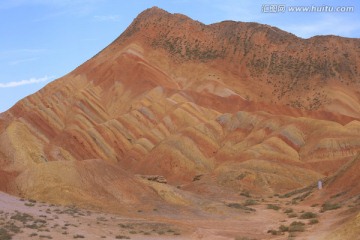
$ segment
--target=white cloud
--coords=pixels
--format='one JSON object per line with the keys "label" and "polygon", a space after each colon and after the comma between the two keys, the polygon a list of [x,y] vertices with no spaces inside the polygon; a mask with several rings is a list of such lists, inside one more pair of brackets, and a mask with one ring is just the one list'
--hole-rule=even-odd
{"label": "white cloud", "polygon": [[3,51],[0,52],[0,55],[9,54],[7,55],[18,54],[35,54],[45,52],[48,50],[46,49],[30,49],[24,48],[22,49],[15,49]]}
{"label": "white cloud", "polygon": [[0,88],[10,88],[17,87],[25,85],[36,84],[44,82],[46,82],[55,78],[54,76],[49,76],[51,77],[45,76],[41,78],[31,78],[26,80],[16,81],[5,83],[0,83]]}
{"label": "white cloud", "polygon": [[348,20],[335,15],[325,15],[317,21],[313,21],[306,23],[293,25],[283,26],[282,27],[284,30],[289,31],[301,37],[308,38],[317,35],[329,35],[350,36],[360,30],[360,23]]}
{"label": "white cloud", "polygon": [[35,5],[43,5],[61,8],[66,7],[70,7],[79,6],[81,5],[86,6],[88,4],[95,4],[99,2],[102,2],[104,0],[30,0],[2,0],[0,4],[0,9],[6,9],[30,5],[34,6]]}
{"label": "white cloud", "polygon": [[65,15],[71,15],[75,16],[80,17],[88,16],[96,10],[98,6],[108,0],[0,0],[0,10],[4,10],[21,7],[25,7],[32,6],[37,7],[41,6],[48,7],[49,9],[48,13],[34,20],[35,22],[46,21],[50,19],[61,17]]}
{"label": "white cloud", "polygon": [[253,1],[226,0],[217,0],[211,2],[212,7],[218,11],[219,11],[221,16],[222,16],[223,20],[230,20],[246,22],[257,22],[263,19],[268,17],[267,15],[261,14],[261,8],[262,4],[261,2]]}
{"label": "white cloud", "polygon": [[35,57],[33,58],[29,58],[23,59],[12,61],[9,62],[10,65],[17,65],[22,63],[34,61],[38,60],[39,59]]}
{"label": "white cloud", "polygon": [[115,22],[120,20],[120,16],[118,15],[98,15],[94,16],[95,21],[101,22],[104,21],[111,21]]}
{"label": "white cloud", "polygon": [[[355,12],[351,13],[309,13],[303,12],[295,13],[286,11],[283,13],[262,13],[262,5],[275,4],[283,4],[287,6],[324,6],[322,5],[336,6],[340,5],[335,1],[318,0],[316,4],[310,0],[302,0],[300,5],[299,1],[291,0],[281,0],[273,2],[261,1],[229,0],[214,0],[210,1],[206,0],[197,0],[205,4],[217,11],[217,16],[221,17],[221,19],[216,19],[217,21],[226,19],[231,20],[247,22],[257,22],[275,26],[304,38],[311,37],[315,35],[337,35],[351,37],[359,37],[360,23],[356,18]],[[347,3],[343,6],[354,6],[354,4]],[[207,23],[213,23],[208,21]]]}

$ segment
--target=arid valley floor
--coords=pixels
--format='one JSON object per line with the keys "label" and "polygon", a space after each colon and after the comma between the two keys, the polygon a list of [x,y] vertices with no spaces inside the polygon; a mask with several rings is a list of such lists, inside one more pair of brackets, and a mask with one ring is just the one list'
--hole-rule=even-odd
{"label": "arid valley floor", "polygon": [[[358,239],[359,230],[355,231],[351,228],[359,226],[359,216],[353,219],[354,213],[359,211],[360,202],[359,198],[348,201],[342,205],[322,205],[314,203],[310,205],[301,203],[304,193],[295,194],[290,197],[275,196],[267,198],[258,199],[245,194],[241,197],[242,201],[214,205],[206,211],[200,214],[179,212],[170,214],[164,209],[154,209],[147,211],[139,209],[135,212],[124,215],[107,213],[91,210],[81,209],[75,206],[62,206],[29,200],[21,199],[2,193],[0,203],[1,208],[0,215],[1,239],[117,239],[225,239],[245,240],[256,239],[344,239],[340,236],[346,236],[346,239]],[[349,222],[348,229],[339,227],[344,222]],[[319,190],[314,195],[321,195],[323,190]],[[329,234],[329,229],[339,230]],[[337,198],[342,196],[333,196]]]}

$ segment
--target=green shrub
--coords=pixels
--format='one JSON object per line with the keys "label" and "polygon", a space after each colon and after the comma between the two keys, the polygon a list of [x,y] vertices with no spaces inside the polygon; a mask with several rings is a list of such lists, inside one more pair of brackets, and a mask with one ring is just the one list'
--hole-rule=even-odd
{"label": "green shrub", "polygon": [[325,202],[322,206],[321,212],[324,212],[330,210],[334,210],[340,208],[341,206],[340,204],[336,203]]}
{"label": "green shrub", "polygon": [[52,236],[46,235],[39,235],[39,239],[40,238],[52,239]]}
{"label": "green shrub", "polygon": [[296,197],[292,200],[297,201],[299,201],[297,200],[301,201],[305,200],[308,196],[310,196],[312,192],[310,191],[309,191],[305,193],[297,197]]}
{"label": "green shrub", "polygon": [[17,225],[12,222],[8,222],[7,224],[3,226],[4,229],[15,234],[20,233],[21,229]]}
{"label": "green shrub", "polygon": [[276,230],[270,229],[272,230],[268,230],[267,232],[272,234],[273,235],[280,235],[281,233],[281,232]]}
{"label": "green shrub", "polygon": [[247,191],[245,191],[239,194],[242,196],[247,197],[249,197],[247,198],[251,197],[249,192]]}
{"label": "green shrub", "polygon": [[79,238],[85,238],[83,235],[77,234],[72,237],[76,239]]}
{"label": "green shrub", "polygon": [[268,204],[267,207],[267,209],[279,210],[280,208],[280,206],[272,204]]}
{"label": "green shrub", "polygon": [[241,209],[247,211],[256,211],[255,209],[247,207],[248,206],[244,206],[238,203],[230,203],[226,204],[226,205],[231,208]]}
{"label": "green shrub", "polygon": [[314,219],[316,218],[312,219],[311,219],[308,224],[311,225],[319,223],[318,219]]}
{"label": "green shrub", "polygon": [[284,213],[289,214],[289,213],[293,213],[293,209],[291,208],[287,208],[289,209],[285,209]]}
{"label": "green shrub", "polygon": [[33,203],[25,203],[24,205],[28,207],[32,207],[36,205]]}
{"label": "green shrub", "polygon": [[302,219],[312,219],[317,217],[317,214],[310,212],[306,212],[302,214],[301,214],[299,218]]}
{"label": "green shrub", "polygon": [[5,240],[10,240],[12,239],[12,235],[5,229],[4,228],[0,228],[0,239]]}
{"label": "green shrub", "polygon": [[279,231],[284,232],[285,232],[289,231],[289,227],[284,225],[282,225],[279,227]]}
{"label": "green shrub", "polygon": [[33,220],[33,216],[30,215],[26,213],[18,213],[20,212],[16,213],[15,215],[11,216],[11,219],[19,221],[23,223],[24,224],[28,221],[29,221]]}
{"label": "green shrub", "polygon": [[130,239],[130,237],[122,235],[118,235],[114,238],[119,239]]}
{"label": "green shrub", "polygon": [[256,200],[252,199],[247,199],[244,203],[243,205],[246,206],[257,205],[258,203]]}
{"label": "green shrub", "polygon": [[289,232],[303,232],[305,229],[304,225],[306,225],[302,222],[295,221],[291,223],[289,227]]}
{"label": "green shrub", "polygon": [[329,198],[336,198],[341,196],[347,193],[345,192],[341,192],[339,193],[334,195]]}

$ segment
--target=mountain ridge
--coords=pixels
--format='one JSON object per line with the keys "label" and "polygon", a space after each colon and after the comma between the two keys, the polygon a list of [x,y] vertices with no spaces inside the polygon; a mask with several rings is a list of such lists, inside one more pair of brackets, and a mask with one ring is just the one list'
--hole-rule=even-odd
{"label": "mountain ridge", "polygon": [[[215,27],[218,32],[221,27],[221,33],[213,33],[211,28],[218,24],[205,25],[198,22],[190,24],[190,17],[177,24],[177,15],[172,15],[162,10],[152,8],[139,15],[150,16],[146,24],[141,22],[141,17],[136,18],[134,22],[119,38],[125,37],[138,29],[147,34],[142,41],[151,41],[146,43],[159,51],[164,50],[172,56],[167,61],[177,60],[179,64],[193,60],[203,62],[211,61],[215,64],[226,65],[222,61],[216,62],[220,58],[227,56],[226,62],[229,66],[227,70],[236,74],[237,79],[242,79],[248,83],[250,79],[263,87],[258,89],[271,88],[271,92],[262,91],[253,93],[247,89],[247,93],[239,94],[244,98],[252,98],[256,102],[265,102],[265,99],[271,99],[271,104],[289,105],[290,107],[308,110],[332,108],[329,112],[334,112],[334,109],[342,107],[346,109],[350,106],[345,106],[337,99],[329,99],[328,95],[333,95],[333,90],[341,94],[348,85],[353,84],[358,85],[358,63],[349,69],[349,60],[345,60],[330,62],[327,55],[331,51],[329,46],[316,46],[328,53],[319,59],[314,59],[309,55],[304,59],[286,53],[290,48],[292,52],[309,52],[308,48],[325,41],[327,45],[336,45],[340,38],[331,36],[312,39],[301,39],[281,30],[281,35],[291,36],[297,42],[290,45],[281,47],[283,50],[266,51],[267,44],[261,43],[262,39],[254,39],[255,43],[249,40],[247,36],[238,35],[238,39],[244,38],[238,45],[243,49],[236,55],[240,60],[240,64],[230,64],[234,58],[232,51],[238,51],[236,43],[227,44],[214,43],[214,47],[208,43],[204,43],[208,39],[213,39],[227,34],[223,23],[218,23],[220,27]],[[256,57],[255,52],[249,60],[246,42],[253,47],[263,45],[260,55],[265,57]],[[186,31],[186,27],[183,28],[181,24],[189,25],[193,36],[189,41],[186,34],[182,36],[177,36],[176,29],[180,26]],[[167,26],[154,37],[150,27],[155,24],[161,25],[163,23],[158,19],[163,19]],[[252,23],[231,22],[229,32],[234,36],[234,27],[250,26],[255,25]],[[354,54],[359,55],[360,44],[358,39],[344,39],[357,47],[344,47],[348,49],[356,49]],[[341,110],[346,115],[358,118],[360,114],[353,111],[358,107],[352,106],[350,112]],[[274,32],[269,30],[266,36],[259,36],[262,38],[267,37],[274,41],[284,41],[270,34]],[[327,89],[326,85],[334,84],[341,85],[341,89]],[[230,83],[232,88],[244,88],[243,84],[239,87],[234,78]],[[290,74],[283,76],[283,80],[275,79],[280,72],[290,72]],[[262,29],[272,29],[274,28],[259,24],[254,24]],[[316,84],[309,82],[309,77],[318,79]],[[349,56],[348,50],[343,54],[354,60],[355,56]],[[299,44],[305,49],[296,50]],[[171,23],[166,17],[171,18],[176,24]],[[328,102],[332,102],[330,107],[324,107]],[[204,27],[208,29],[207,33],[202,33]],[[225,50],[224,45],[234,48]],[[358,91],[352,98],[358,98]],[[206,44],[203,48],[199,42]],[[161,17],[155,14],[161,12]],[[196,36],[199,31],[201,36]],[[250,35],[256,35],[256,31]],[[299,69],[303,70],[300,75]],[[243,33],[249,31],[245,29]],[[340,84],[336,83],[340,80]],[[302,97],[305,93],[306,97]]]}

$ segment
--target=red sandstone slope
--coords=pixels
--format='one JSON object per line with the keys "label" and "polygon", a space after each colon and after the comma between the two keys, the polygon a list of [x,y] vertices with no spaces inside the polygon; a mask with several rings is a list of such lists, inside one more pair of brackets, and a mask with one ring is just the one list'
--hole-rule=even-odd
{"label": "red sandstone slope", "polygon": [[[148,182],[137,175],[164,175],[172,186],[182,185],[191,192],[199,192],[207,196],[216,196],[221,190],[226,197],[246,190],[260,195],[285,192],[311,184],[321,178],[334,174],[360,151],[360,113],[359,72],[360,40],[331,36],[302,39],[273,27],[254,23],[225,22],[209,25],[205,25],[178,14],[171,14],[157,8],[152,8],[141,13],[123,34],[105,49],[69,74],[53,82],[35,94],[24,99],[7,112],[0,115],[0,189],[14,194],[62,203],[84,203],[100,207],[133,204],[141,205],[146,197],[149,206],[161,199],[168,204],[189,205],[197,201],[189,192]],[[353,179],[360,179],[356,172]]]}

